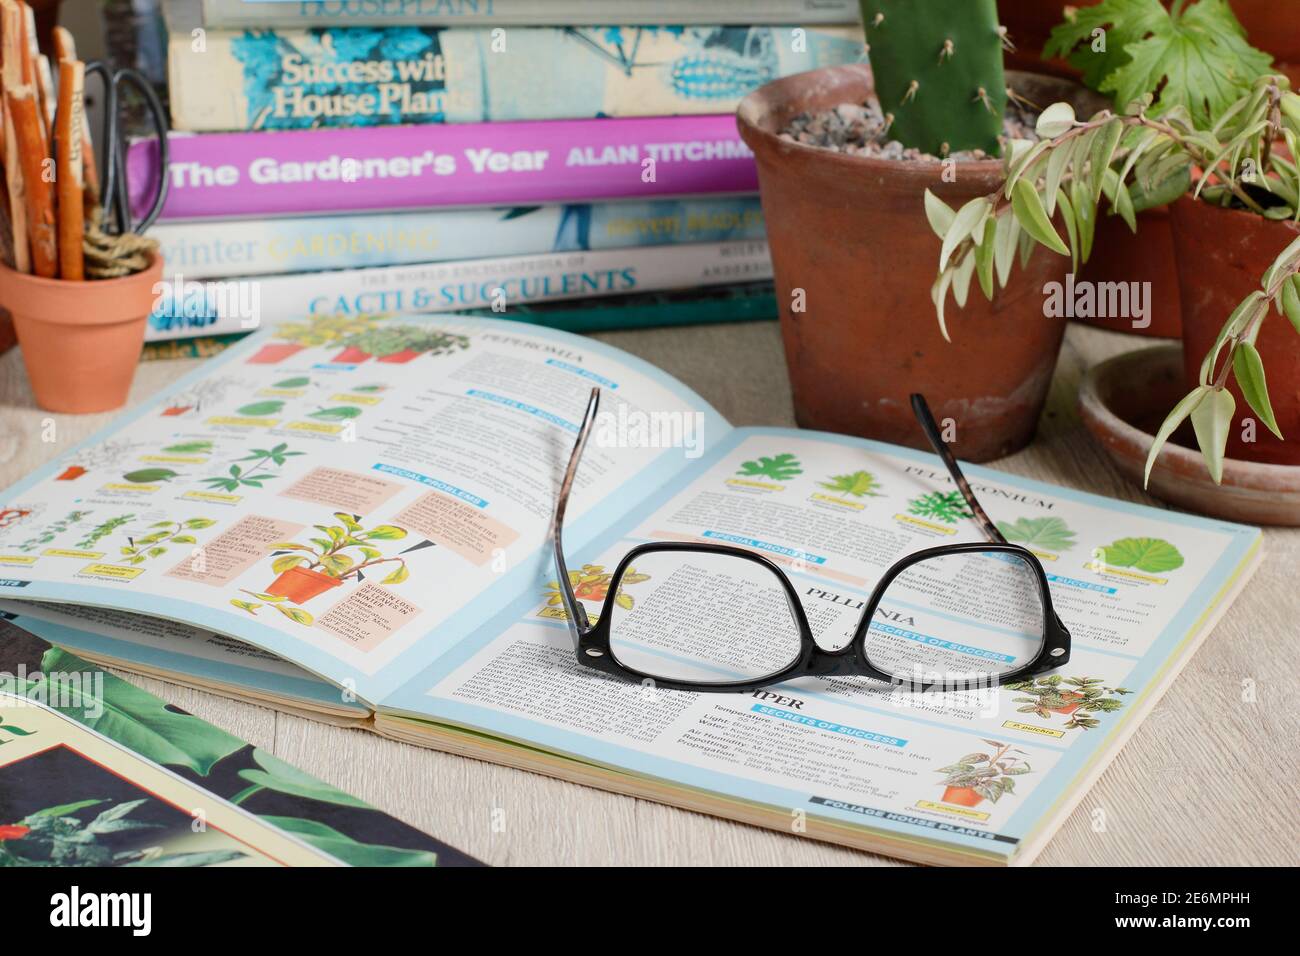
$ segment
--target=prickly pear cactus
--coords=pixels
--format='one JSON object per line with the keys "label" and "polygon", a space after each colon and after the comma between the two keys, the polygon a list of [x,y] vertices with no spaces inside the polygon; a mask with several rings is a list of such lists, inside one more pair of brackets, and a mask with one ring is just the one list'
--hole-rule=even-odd
{"label": "prickly pear cactus", "polygon": [[1004,32],[999,25],[996,0],[861,0],[869,57],[882,110],[893,118],[888,135],[904,144],[935,155],[977,148],[995,156],[999,151],[998,136],[1002,131],[1006,92],[1002,59]]}

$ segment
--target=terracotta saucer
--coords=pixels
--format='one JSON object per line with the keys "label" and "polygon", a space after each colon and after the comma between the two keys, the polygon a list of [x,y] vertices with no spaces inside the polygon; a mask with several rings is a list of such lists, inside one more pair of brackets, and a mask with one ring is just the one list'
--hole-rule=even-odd
{"label": "terracotta saucer", "polygon": [[[1080,388],[1079,411],[1087,428],[1125,477],[1141,486],[1146,457],[1160,423],[1184,393],[1181,345],[1165,345],[1128,352],[1090,368]],[[1148,492],[1157,498],[1191,512],[1251,524],[1300,526],[1300,467],[1225,460],[1222,485],[1213,484],[1189,427],[1186,423],[1166,445],[1153,468]]]}

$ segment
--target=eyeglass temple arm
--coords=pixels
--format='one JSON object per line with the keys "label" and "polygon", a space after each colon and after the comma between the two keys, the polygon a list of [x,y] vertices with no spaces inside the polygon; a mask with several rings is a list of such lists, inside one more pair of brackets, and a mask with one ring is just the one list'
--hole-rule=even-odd
{"label": "eyeglass temple arm", "polygon": [[977,500],[955,457],[944,440],[932,415],[924,396],[914,392],[910,397],[911,405],[915,415],[934,450],[939,455],[957,487],[973,513],[985,536],[992,542],[1006,544],[1006,540]]}
{"label": "eyeglass temple arm", "polygon": [[580,430],[574,445],[556,500],[550,531],[553,542],[558,585],[563,603],[570,620],[574,622],[580,633],[585,633],[591,626],[584,607],[577,599],[568,572],[562,541],[563,521],[569,497],[579,464],[599,407],[600,388],[593,388]]}

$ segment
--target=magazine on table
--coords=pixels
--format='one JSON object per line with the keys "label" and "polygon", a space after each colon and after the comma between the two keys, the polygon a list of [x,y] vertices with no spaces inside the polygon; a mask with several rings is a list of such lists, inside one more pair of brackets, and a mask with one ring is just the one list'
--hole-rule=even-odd
{"label": "magazine on table", "polygon": [[[551,513],[594,386],[602,391],[601,409],[569,496],[563,536],[571,584],[589,620],[684,605],[754,612],[745,595],[706,570],[663,573],[651,561],[615,581],[611,575],[630,547],[650,541],[727,544],[762,556],[788,576],[820,647],[843,647],[856,630],[877,582],[898,559],[935,545],[986,540],[958,487],[936,454],[854,438],[787,428],[733,427],[701,397],[657,368],[605,344],[552,330],[481,318],[364,315],[289,322],[256,333],[0,496],[0,608],[31,633],[94,660],[431,746],[798,834],[928,862],[1023,863],[1033,858],[1173,679],[1260,560],[1258,529],[1117,501],[976,466],[965,468],[972,489],[1004,538],[1031,551],[1045,572],[1056,614],[1073,639],[1066,665],[1007,685],[918,691],[858,676],[805,677],[741,693],[687,692],[614,678],[578,664],[550,537]],[[953,615],[930,601],[893,601],[887,590],[868,625],[879,647],[935,649],[950,662],[1012,661],[997,620],[952,638]],[[978,603],[999,565],[994,552],[942,586],[945,600]],[[673,656],[712,635],[673,625],[645,630],[646,653]]]}

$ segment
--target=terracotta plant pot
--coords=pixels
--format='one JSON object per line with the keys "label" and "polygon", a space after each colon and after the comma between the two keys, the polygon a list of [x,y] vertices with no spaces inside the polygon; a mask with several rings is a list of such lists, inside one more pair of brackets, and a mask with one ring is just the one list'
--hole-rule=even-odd
{"label": "terracotta plant pot", "polygon": [[[866,100],[873,90],[869,67],[855,65],[811,71],[771,82],[745,98],[737,115],[741,134],[756,156],[797,420],[800,426],[858,435],[916,447],[928,447],[909,407],[908,394],[922,391],[937,417],[957,422],[955,450],[963,460],[981,461],[1009,454],[1031,440],[1052,375],[1066,320],[1044,316],[1044,284],[1064,280],[1070,259],[1037,248],[1026,270],[1016,265],[1009,286],[988,302],[974,285],[964,310],[950,302],[946,319],[953,342],[943,339],[930,295],[941,245],[927,223],[922,201],[926,187],[955,208],[973,198],[994,192],[1003,180],[1000,160],[961,163],[953,183],[943,182],[943,165],[935,161],[889,160],[848,155],[782,140],[778,134],[796,114]],[[1099,102],[1079,86],[1054,78],[1011,73],[1008,82],[1034,103],[1073,99],[1084,113]],[[795,290],[801,290],[805,311],[794,312]]]}
{"label": "terracotta plant pot", "polygon": [[258,352],[246,359],[246,364],[275,364],[303,350],[304,346],[293,343],[270,343],[261,347]]}
{"label": "terracotta plant pot", "polygon": [[948,786],[945,790],[940,802],[969,807],[978,806],[985,798],[975,790],[967,787],[956,787]]}
{"label": "terracotta plant pot", "polygon": [[[1174,245],[1176,252],[1182,298],[1185,390],[1198,386],[1200,365],[1214,343],[1226,319],[1246,296],[1259,289],[1262,275],[1272,261],[1300,235],[1300,226],[1292,222],[1275,222],[1249,212],[1226,209],[1183,196],[1171,206]],[[1260,328],[1255,344],[1263,360],[1274,414],[1285,441],[1278,439],[1257,421],[1252,442],[1243,440],[1244,420],[1255,416],[1233,380],[1230,388],[1236,400],[1236,424],[1229,432],[1226,457],[1238,460],[1288,465],[1300,465],[1300,336],[1286,318],[1271,308]]]}
{"label": "terracotta plant pot", "polygon": [[360,364],[370,359],[373,355],[355,347],[346,347],[333,357],[331,361],[335,363],[346,364]]}
{"label": "terracotta plant pot", "polygon": [[1079,707],[1084,699],[1084,695],[1074,692],[1066,692],[1060,696],[1078,701],[1076,703],[1054,708],[1048,708],[1049,712],[1065,715],[1072,715]]}
{"label": "terracotta plant pot", "polygon": [[12,315],[34,396],[39,407],[52,412],[87,413],[113,410],[125,404],[141,351],[146,326],[163,270],[163,259],[159,256],[141,273],[116,279],[77,282],[43,278],[16,272],[0,264],[0,305]]}
{"label": "terracotta plant pot", "polygon": [[341,585],[341,580],[320,572],[300,567],[295,567],[282,572],[270,586],[266,588],[266,593],[284,597],[297,604],[302,604],[331,589]]}
{"label": "terracotta plant pot", "polygon": [[[1089,369],[1080,390],[1079,409],[1084,425],[1126,479],[1141,488],[1146,457],[1161,421],[1185,393],[1182,346],[1166,344],[1120,354]],[[1209,475],[1189,424],[1185,422],[1162,451],[1152,468],[1149,494],[1188,511],[1243,523],[1300,526],[1300,467],[1225,460],[1221,486],[1215,484]]]}
{"label": "terracotta plant pot", "polygon": [[1131,317],[1081,318],[1076,321],[1110,330],[1152,337],[1178,338],[1182,331],[1179,286],[1168,207],[1160,207],[1138,213],[1136,234],[1130,230],[1121,217],[1102,212],[1097,228],[1091,258],[1081,270],[1081,278],[1091,282],[1147,283],[1150,325],[1145,328],[1134,328]]}
{"label": "terracotta plant pot", "polygon": [[405,349],[398,352],[392,353],[379,357],[377,361],[383,363],[400,364],[404,364],[411,361],[423,353],[413,349]]}

